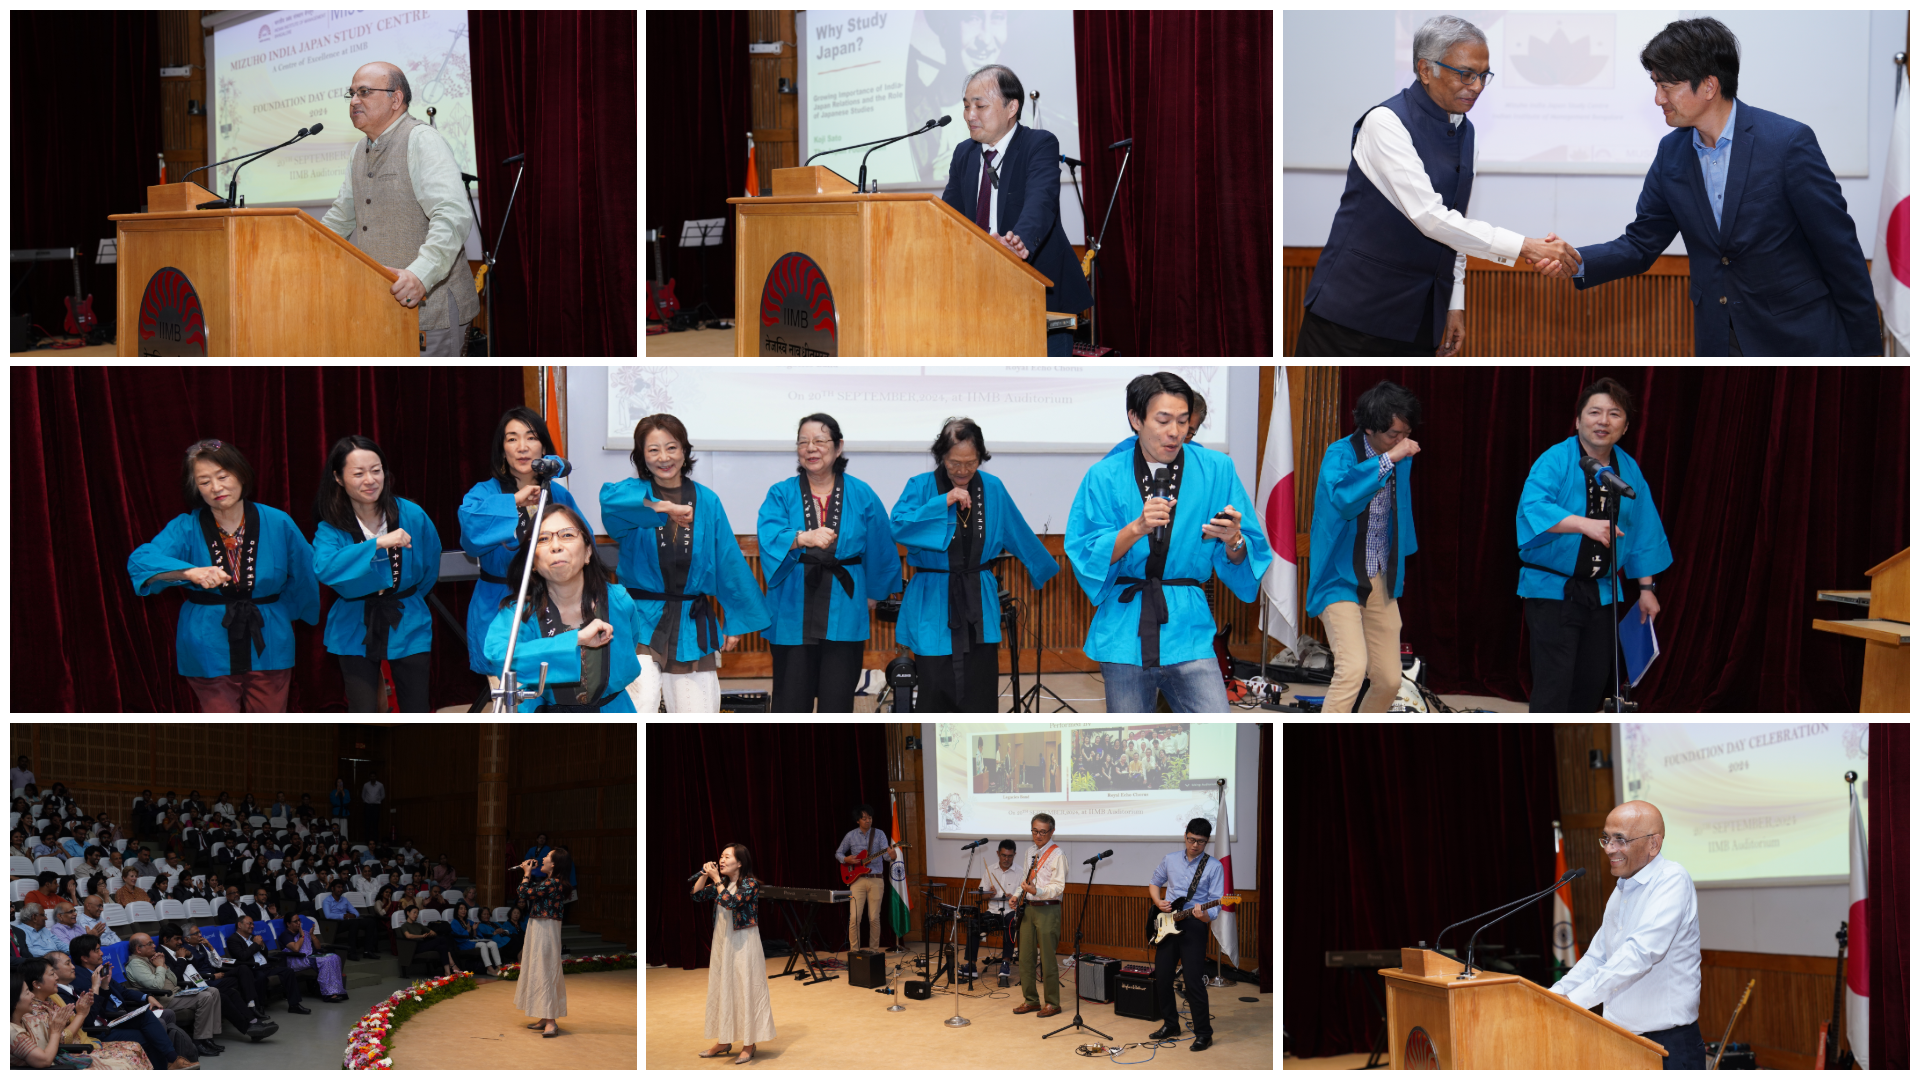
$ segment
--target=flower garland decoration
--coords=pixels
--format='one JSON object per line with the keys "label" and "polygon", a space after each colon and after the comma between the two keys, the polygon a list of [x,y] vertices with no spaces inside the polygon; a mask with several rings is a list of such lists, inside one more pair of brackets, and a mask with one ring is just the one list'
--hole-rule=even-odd
{"label": "flower garland decoration", "polygon": [[392,1032],[405,1021],[425,1008],[456,995],[476,989],[471,973],[462,972],[416,983],[396,991],[361,1018],[349,1034],[349,1043],[343,1055],[343,1069],[392,1069],[391,1046]]}
{"label": "flower garland decoration", "polygon": [[[614,970],[633,969],[637,967],[635,954],[598,954],[584,957],[566,958],[562,960],[562,975]],[[504,980],[517,980],[522,966],[516,962],[500,967],[498,978]]]}

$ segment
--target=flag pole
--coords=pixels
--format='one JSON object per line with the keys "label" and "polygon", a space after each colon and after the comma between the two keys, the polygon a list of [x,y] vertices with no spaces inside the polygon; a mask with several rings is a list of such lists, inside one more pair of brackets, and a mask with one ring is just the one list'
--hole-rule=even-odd
{"label": "flag pole", "polygon": [[[1212,933],[1210,926],[1208,936],[1210,946],[1214,948],[1215,972],[1210,976],[1203,976],[1203,981],[1207,986],[1216,988],[1237,985],[1234,981],[1224,978],[1221,973],[1220,960],[1221,949],[1218,941]],[[1230,832],[1224,812],[1222,818],[1222,844],[1230,847]],[[1216,782],[1220,803],[1224,811],[1224,794],[1225,778],[1218,778]]]}

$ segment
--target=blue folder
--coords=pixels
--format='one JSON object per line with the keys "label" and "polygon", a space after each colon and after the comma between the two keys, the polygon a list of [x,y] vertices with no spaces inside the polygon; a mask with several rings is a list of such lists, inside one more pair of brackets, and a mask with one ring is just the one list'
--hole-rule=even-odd
{"label": "blue folder", "polygon": [[1640,609],[1635,604],[1620,624],[1619,637],[1627,667],[1629,686],[1636,686],[1660,652],[1653,619],[1642,623]]}

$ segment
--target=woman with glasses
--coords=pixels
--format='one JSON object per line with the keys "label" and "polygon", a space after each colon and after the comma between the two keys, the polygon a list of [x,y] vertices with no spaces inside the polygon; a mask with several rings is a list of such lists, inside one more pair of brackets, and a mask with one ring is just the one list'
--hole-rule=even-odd
{"label": "woman with glasses", "polygon": [[[603,485],[598,499],[609,532],[620,546],[619,577],[640,613],[638,706],[641,712],[655,713],[663,692],[667,712],[718,713],[720,704],[719,652],[735,650],[742,635],[766,628],[770,621],[760,586],[752,574],[717,493],[689,478],[696,461],[683,423],[669,413],[644,416],[635,426],[631,456],[637,477]],[[716,598],[725,612],[724,629],[714,610]]]}
{"label": "woman with glasses", "polygon": [[767,634],[773,653],[773,709],[777,712],[851,712],[874,603],[901,590],[900,561],[885,508],[868,485],[848,474],[842,432],[835,418],[818,412],[801,419],[796,437],[797,477],[772,485],[760,509],[757,529],[772,625]]}
{"label": "woman with glasses", "polygon": [[179,490],[186,510],[128,558],[128,572],[137,595],[150,596],[176,584],[184,587],[176,634],[177,666],[207,712],[286,712],[294,655],[293,620],[318,623],[319,607],[312,548],[289,514],[255,502],[254,470],[237,447],[216,438],[193,443],[182,458]]}
{"label": "woman with glasses", "polygon": [[[534,561],[514,656],[514,668],[522,688],[538,688],[542,662],[548,664],[546,691],[539,697],[521,702],[519,712],[635,712],[635,706],[626,689],[640,674],[635,645],[642,640],[638,612],[626,590],[613,586],[594,553],[592,534],[579,512],[569,505],[549,504],[532,543],[515,557],[508,569],[509,578],[518,582],[530,550]],[[499,602],[502,614],[491,622],[486,642],[486,660],[497,671],[503,665],[513,627],[511,612],[515,595],[507,594]]]}

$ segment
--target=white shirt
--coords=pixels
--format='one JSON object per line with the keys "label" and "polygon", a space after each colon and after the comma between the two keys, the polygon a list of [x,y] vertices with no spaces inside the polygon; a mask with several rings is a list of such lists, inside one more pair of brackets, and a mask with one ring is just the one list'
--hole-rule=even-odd
{"label": "white shirt", "polygon": [[1050,847],[1052,852],[1034,874],[1033,881],[1035,892],[1028,897],[1029,901],[1059,900],[1063,894],[1065,887],[1063,868],[1065,860],[1065,852],[1050,841],[1046,846],[1035,846],[1030,842],[1026,851],[1028,858],[1025,866],[1016,858],[1015,897],[1017,902],[1020,894],[1018,883],[1026,881],[1026,876],[1034,858]]}
{"label": "white shirt", "polygon": [[[1455,260],[1453,292],[1448,309],[1464,309],[1464,279],[1467,254],[1514,266],[1526,237],[1522,234],[1464,217],[1459,211],[1447,209],[1432,184],[1406,127],[1392,110],[1380,106],[1367,113],[1353,149],[1354,162],[1388,201],[1405,216],[1422,234],[1459,252]],[[1457,129],[1465,114],[1449,114],[1450,121]],[[1476,140],[1474,168],[1478,174],[1479,146]]]}
{"label": "white shirt", "polygon": [[1633,877],[1620,879],[1607,902],[1602,925],[1589,950],[1566,976],[1550,989],[1585,1009],[1604,1002],[1606,1018],[1635,1033],[1666,1030],[1698,1020],[1701,982],[1701,954],[1696,892],[1689,873],[1678,864],[1657,855]]}
{"label": "white shirt", "polygon": [[[993,166],[1003,183],[1005,174],[1006,150],[1019,127],[1017,123],[996,143],[982,146],[982,165],[973,179],[974,192],[978,192],[979,186],[986,169],[985,151],[994,151]],[[999,184],[989,184],[989,206],[988,231],[997,236],[1004,232],[998,228],[998,208],[1000,188]]]}
{"label": "white shirt", "polygon": [[379,804],[383,802],[386,791],[383,783],[376,781],[370,781],[364,784],[361,795],[363,803],[372,804]]}
{"label": "white shirt", "polygon": [[987,910],[996,914],[1005,914],[1011,910],[1012,898],[1018,897],[1020,885],[1026,874],[1014,859],[1014,865],[1003,871],[998,865],[997,853],[993,863],[985,868],[980,884],[983,889],[997,889],[1004,895],[990,899]]}

